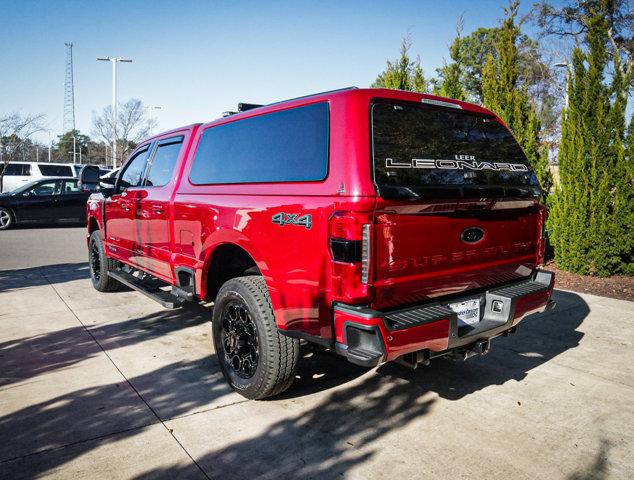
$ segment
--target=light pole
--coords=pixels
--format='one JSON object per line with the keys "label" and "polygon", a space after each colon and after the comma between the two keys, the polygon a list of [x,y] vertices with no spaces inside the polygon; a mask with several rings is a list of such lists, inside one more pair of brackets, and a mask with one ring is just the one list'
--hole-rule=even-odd
{"label": "light pole", "polygon": [[48,161],[50,164],[51,160],[51,149],[52,145],[51,136],[51,132],[52,131],[48,130]]}
{"label": "light pole", "polygon": [[73,164],[76,164],[76,138],[73,131]]}
{"label": "light pole", "polygon": [[131,59],[120,57],[98,57],[97,61],[110,61],[112,65],[112,116],[113,144],[112,148],[113,164],[113,168],[116,168],[117,136],[116,126],[117,112],[117,63],[119,62],[132,63]]}
{"label": "light pole", "polygon": [[162,106],[149,105],[144,107],[148,110],[148,112],[150,119],[153,119],[153,111],[156,110],[161,110],[162,108]]}
{"label": "light pole", "polygon": [[569,95],[568,88],[570,80],[571,70],[571,64],[566,62],[558,62],[560,63],[556,63],[552,66],[559,68],[566,68],[566,79],[565,102],[565,109],[567,112],[569,100]]}

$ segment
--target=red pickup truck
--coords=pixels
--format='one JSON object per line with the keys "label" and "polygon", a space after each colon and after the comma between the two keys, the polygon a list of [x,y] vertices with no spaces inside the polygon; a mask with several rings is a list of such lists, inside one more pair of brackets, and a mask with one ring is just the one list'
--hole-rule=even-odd
{"label": "red pickup truck", "polygon": [[539,203],[540,189],[521,148],[500,119],[480,106],[433,96],[393,90],[347,88],[263,106],[242,104],[238,111],[206,124],[197,124],[166,132],[141,143],[123,166],[112,189],[99,190],[99,176],[88,166],[81,172],[82,187],[95,190],[88,203],[88,248],[93,287],[108,292],[125,283],[173,309],[186,301],[213,302],[212,319],[213,341],[222,371],[231,386],[247,398],[262,398],[280,393],[293,382],[301,339],[325,346],[358,365],[369,366],[396,360],[413,368],[443,354],[463,358],[488,352],[491,337],[513,333],[523,317],[552,307],[553,274],[539,269],[543,262],[545,207]]}

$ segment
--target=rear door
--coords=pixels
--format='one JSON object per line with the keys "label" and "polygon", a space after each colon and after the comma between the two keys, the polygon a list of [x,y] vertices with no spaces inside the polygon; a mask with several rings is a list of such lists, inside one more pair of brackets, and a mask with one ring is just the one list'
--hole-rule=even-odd
{"label": "rear door", "polygon": [[170,263],[171,250],[170,219],[170,201],[174,188],[175,175],[174,170],[179,158],[183,154],[184,135],[179,135],[158,140],[148,163],[145,179],[141,188],[142,193],[140,197],[137,224],[140,241],[140,249],[143,253],[145,268],[148,272],[165,279],[172,279],[173,275]]}
{"label": "rear door", "polygon": [[62,186],[57,201],[60,207],[60,214],[61,218],[82,221],[86,221],[86,202],[91,193],[82,191],[78,186],[78,180],[75,179],[62,180]]}
{"label": "rear door", "polygon": [[377,101],[371,106],[374,180],[379,196],[376,209],[374,244],[375,248],[374,281],[375,309],[406,304],[501,283],[530,275],[535,267],[540,215],[537,199],[539,191],[535,177],[522,150],[507,129],[492,117],[451,107],[392,101]]}
{"label": "rear door", "polygon": [[[4,173],[2,181],[2,186],[0,193],[12,191],[35,179],[31,175],[31,165],[27,163],[10,163],[5,165],[4,165]],[[0,163],[0,170],[3,166]]]}
{"label": "rear door", "polygon": [[151,150],[151,144],[145,144],[136,150],[122,169],[115,186],[115,193],[106,198],[106,211],[105,215],[107,246],[109,254],[119,259],[139,266],[143,266],[143,258],[137,253],[140,240],[136,222],[138,205],[143,191],[141,186],[143,179],[147,161]]}

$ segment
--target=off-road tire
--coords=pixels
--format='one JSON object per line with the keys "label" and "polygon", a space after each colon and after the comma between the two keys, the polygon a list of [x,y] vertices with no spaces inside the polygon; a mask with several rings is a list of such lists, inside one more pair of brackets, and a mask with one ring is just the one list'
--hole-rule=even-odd
{"label": "off-road tire", "polygon": [[[291,386],[294,379],[299,356],[299,340],[288,337],[278,332],[270,299],[264,279],[260,276],[244,276],[229,280],[219,289],[214,306],[212,324],[214,346],[223,375],[233,389],[248,399],[262,399],[280,394]],[[243,378],[231,365],[223,344],[223,315],[226,315],[226,309],[239,304],[243,305],[255,326],[258,351],[257,365],[254,372],[250,378]]]}
{"label": "off-road tire", "polygon": [[12,227],[15,222],[15,220],[13,214],[9,209],[2,207],[0,207],[0,215],[4,219],[4,223],[0,221],[0,230],[6,230]]}
{"label": "off-road tire", "polygon": [[89,241],[88,256],[91,279],[94,288],[101,292],[110,292],[118,290],[121,286],[120,283],[109,276],[108,272],[118,268],[119,262],[106,256],[100,230],[96,230],[91,235]]}

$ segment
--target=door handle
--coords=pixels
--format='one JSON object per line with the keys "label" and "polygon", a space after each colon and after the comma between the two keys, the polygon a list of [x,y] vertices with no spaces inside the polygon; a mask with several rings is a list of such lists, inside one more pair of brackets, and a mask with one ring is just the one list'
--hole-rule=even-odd
{"label": "door handle", "polygon": [[154,213],[159,215],[164,213],[164,207],[161,205],[152,205],[152,209]]}

